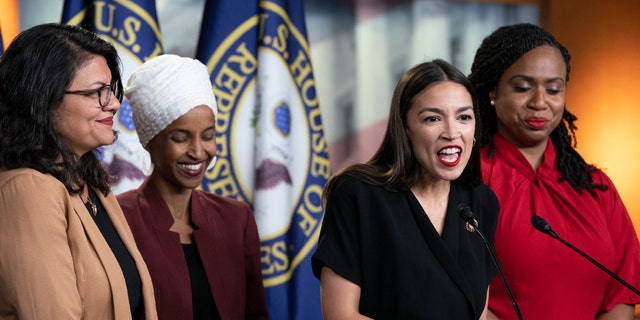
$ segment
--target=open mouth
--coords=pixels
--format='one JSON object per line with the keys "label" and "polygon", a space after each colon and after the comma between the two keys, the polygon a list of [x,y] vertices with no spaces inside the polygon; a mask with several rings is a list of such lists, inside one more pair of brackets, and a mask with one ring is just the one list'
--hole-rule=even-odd
{"label": "open mouth", "polygon": [[438,158],[441,163],[446,166],[451,167],[455,166],[460,162],[461,156],[461,148],[457,147],[446,147],[438,151]]}
{"label": "open mouth", "polygon": [[179,163],[178,166],[184,173],[190,176],[196,176],[200,175],[203,171],[204,165],[205,162],[201,162],[199,163],[189,163],[191,164],[183,163]]}

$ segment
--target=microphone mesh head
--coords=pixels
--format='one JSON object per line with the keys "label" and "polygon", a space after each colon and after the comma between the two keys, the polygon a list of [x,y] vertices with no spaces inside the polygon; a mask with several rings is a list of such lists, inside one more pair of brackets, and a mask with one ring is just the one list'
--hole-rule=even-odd
{"label": "microphone mesh head", "polygon": [[538,230],[544,233],[548,233],[550,229],[550,225],[543,218],[539,216],[532,216],[531,221],[532,225]]}
{"label": "microphone mesh head", "polygon": [[471,221],[469,220],[473,219],[473,214],[469,206],[466,205],[461,203],[458,207],[458,213],[460,217],[466,221]]}

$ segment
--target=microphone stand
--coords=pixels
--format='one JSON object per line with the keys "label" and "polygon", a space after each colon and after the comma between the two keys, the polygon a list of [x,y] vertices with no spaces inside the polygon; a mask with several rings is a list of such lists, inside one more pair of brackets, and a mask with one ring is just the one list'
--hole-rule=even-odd
{"label": "microphone stand", "polygon": [[591,257],[579,249],[560,237],[553,231],[548,223],[542,218],[538,216],[532,216],[531,222],[535,228],[543,233],[547,234],[553,238],[559,241],[576,252],[582,256],[612,277],[619,282],[638,295],[640,295],[640,291],[611,271]]}
{"label": "microphone stand", "polygon": [[504,287],[505,287],[507,293],[511,300],[514,309],[517,315],[519,320],[523,320],[523,316],[514,296],[508,284],[504,275],[500,264],[495,253],[488,240],[480,230],[478,226],[478,223],[474,216],[469,207],[461,204],[458,208],[459,216],[474,228],[472,230],[466,229],[470,232],[476,232],[482,239],[485,247],[489,253],[493,263],[497,270]]}

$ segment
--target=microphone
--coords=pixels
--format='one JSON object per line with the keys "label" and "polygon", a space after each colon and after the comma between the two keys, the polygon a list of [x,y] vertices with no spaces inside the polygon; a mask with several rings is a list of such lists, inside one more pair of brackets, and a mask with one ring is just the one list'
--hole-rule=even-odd
{"label": "microphone", "polygon": [[531,222],[534,227],[541,232],[547,234],[556,239],[565,245],[581,255],[602,270],[619,282],[624,285],[638,295],[640,295],[640,291],[611,271],[579,249],[574,246],[560,237],[552,230],[550,225],[546,220],[539,216],[534,216],[531,218]]}
{"label": "microphone", "polygon": [[458,214],[463,220],[467,222],[467,230],[470,232],[476,232],[481,237],[486,248],[489,253],[493,263],[497,270],[502,282],[511,301],[519,320],[523,320],[522,314],[514,296],[508,284],[504,275],[500,264],[497,258],[496,254],[491,245],[479,228],[478,223],[470,207],[466,205],[461,203],[458,207]]}
{"label": "microphone", "polygon": [[[458,209],[458,213],[461,218],[475,228],[478,224],[476,219],[475,219],[473,214],[470,208],[464,204],[459,204]],[[474,231],[468,230],[472,233]]]}

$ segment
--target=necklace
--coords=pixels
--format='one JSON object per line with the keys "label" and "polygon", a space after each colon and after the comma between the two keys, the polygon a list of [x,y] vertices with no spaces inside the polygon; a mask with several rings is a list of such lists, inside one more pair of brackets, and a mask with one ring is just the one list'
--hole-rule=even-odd
{"label": "necklace", "polygon": [[[90,198],[90,194],[89,196],[88,194],[87,201],[83,201],[85,205],[89,209],[90,207],[90,211],[95,217],[97,214],[97,206],[95,202]],[[82,200],[82,196],[81,199]]]}

